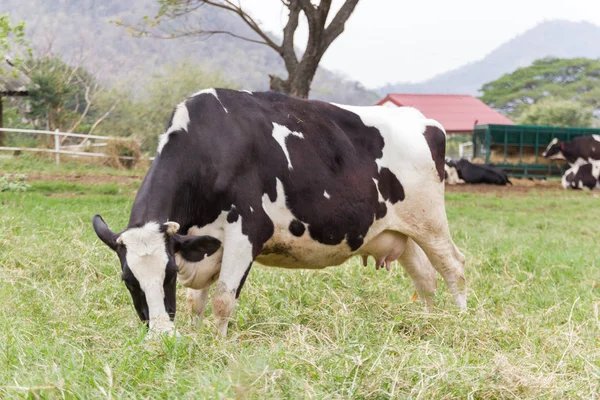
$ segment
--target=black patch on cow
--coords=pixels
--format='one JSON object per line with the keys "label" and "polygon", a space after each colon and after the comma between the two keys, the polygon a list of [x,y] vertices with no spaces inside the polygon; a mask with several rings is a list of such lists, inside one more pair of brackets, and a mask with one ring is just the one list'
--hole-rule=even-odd
{"label": "black patch on cow", "polygon": [[365,237],[359,236],[350,236],[347,238],[347,242],[352,251],[354,251],[358,249],[362,246],[364,238]]}
{"label": "black patch on cow", "polygon": [[435,164],[436,168],[440,181],[444,181],[445,148],[446,144],[446,136],[440,128],[436,126],[427,126],[424,135],[428,145],[431,152],[432,158]]}
{"label": "black patch on cow", "polygon": [[387,168],[382,168],[379,175],[379,180],[378,184],[379,190],[384,200],[387,200],[394,204],[399,201],[404,200],[405,196],[403,187],[395,175]]}
{"label": "black patch on cow", "polygon": [[289,230],[292,234],[293,235],[297,237],[301,237],[304,233],[305,231],[305,227],[303,223],[296,219],[295,218],[294,220],[292,220],[289,226]]}
{"label": "black patch on cow", "polygon": [[211,236],[192,236],[175,234],[172,238],[173,247],[172,254],[179,253],[186,261],[193,262],[198,262],[215,253],[221,247],[221,241]]}
{"label": "black patch on cow", "polygon": [[576,189],[581,189],[580,184],[585,188],[591,189],[595,189],[598,183],[598,179],[593,175],[593,164],[590,163],[579,166],[576,171],[577,172],[570,171],[564,178],[571,188]]}
{"label": "black patch on cow", "polygon": [[227,218],[227,222],[229,223],[233,223],[237,221],[239,217],[239,215],[238,211],[234,208],[228,213]]}
{"label": "black patch on cow", "polygon": [[375,218],[378,219],[382,219],[387,213],[387,208],[385,204],[386,203],[378,203],[375,209]]}
{"label": "black patch on cow", "polygon": [[241,279],[238,287],[236,290],[235,298],[238,299],[242,288],[245,283],[246,280],[252,265],[252,263],[250,263],[250,264],[245,271],[244,274]]}

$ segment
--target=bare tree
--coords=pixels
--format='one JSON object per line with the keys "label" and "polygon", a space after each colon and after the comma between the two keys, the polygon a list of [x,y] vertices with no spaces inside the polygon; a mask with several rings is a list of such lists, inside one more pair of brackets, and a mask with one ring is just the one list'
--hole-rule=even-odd
{"label": "bare tree", "polygon": [[[277,52],[283,60],[288,74],[285,79],[275,75],[270,75],[270,89],[304,98],[308,97],[310,87],[322,57],[335,39],[344,31],[345,24],[353,12],[359,0],[345,0],[333,18],[327,23],[330,12],[332,0],[320,0],[318,6],[309,0],[279,0],[288,10],[288,19],[283,29],[281,41],[274,38],[262,28],[260,23],[255,19],[241,6],[240,1],[226,0],[158,0],[161,5],[160,11],[154,19],[145,19],[141,27],[127,26],[139,35],[150,35],[167,39],[191,36],[202,36],[207,37],[218,34],[228,35],[238,39],[267,46]],[[166,20],[180,19],[197,11],[203,6],[214,7],[234,14],[258,36],[252,37],[242,35],[226,30],[211,29],[205,25],[183,30],[172,28],[162,34],[157,34],[155,27]],[[304,53],[299,56],[294,38],[302,14],[306,19],[309,31]]]}

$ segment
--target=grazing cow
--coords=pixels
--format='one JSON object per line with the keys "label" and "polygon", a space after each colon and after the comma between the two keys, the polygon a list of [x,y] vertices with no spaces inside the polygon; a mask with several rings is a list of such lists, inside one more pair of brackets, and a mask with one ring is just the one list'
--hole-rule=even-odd
{"label": "grazing cow", "polygon": [[374,257],[379,267],[398,259],[413,281],[419,297],[430,306],[436,287],[435,269],[443,276],[460,309],[466,308],[465,259],[452,240],[446,217],[444,201],[444,178],[445,132],[440,124],[412,108],[354,107],[301,99],[273,92],[250,92],[208,88],[197,93],[175,107],[166,132],[160,136],[157,154],[136,196],[127,229],[119,233],[112,232],[98,214],[93,219],[93,226],[100,239],[119,255],[124,280],[140,318],[149,322],[150,332],[174,332],[176,276],[189,289],[188,298],[195,313],[202,318],[211,284],[217,282],[212,301],[218,332],[226,336],[228,322],[254,260],[264,265],[288,268],[322,268],[343,263],[353,256]]}
{"label": "grazing cow", "polygon": [[554,138],[550,143],[542,155],[546,158],[551,159],[556,159],[565,160],[572,166],[583,165],[589,162],[600,160],[600,135],[590,135],[586,136],[581,136],[577,137],[570,142],[559,142],[557,138]]}
{"label": "grazing cow", "polygon": [[576,165],[566,171],[562,178],[562,185],[564,189],[600,189],[600,162],[596,162],[592,163],[588,163],[583,165]]}
{"label": "grazing cow", "polygon": [[461,159],[457,161],[450,160],[445,162],[450,169],[455,169],[459,178],[467,183],[474,184],[492,184],[501,185],[512,184],[504,170],[491,164],[474,164],[465,159]]}

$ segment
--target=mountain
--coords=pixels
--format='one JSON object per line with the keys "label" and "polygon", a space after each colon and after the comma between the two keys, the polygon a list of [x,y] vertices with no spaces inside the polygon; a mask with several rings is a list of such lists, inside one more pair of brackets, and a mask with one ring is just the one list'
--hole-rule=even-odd
{"label": "mountain", "polygon": [[[155,15],[158,0],[0,0],[0,13],[8,13],[13,21],[24,20],[28,37],[37,54],[56,54],[72,64],[80,63],[108,85],[123,83],[137,91],[165,65],[186,59],[200,65],[208,70],[220,72],[224,78],[235,83],[240,87],[251,90],[267,90],[269,83],[268,74],[278,74],[285,77],[283,62],[273,50],[263,45],[247,42],[224,35],[218,35],[208,38],[188,38],[169,40],[150,38],[135,38],[128,34],[125,28],[117,26],[113,21],[120,20],[131,23],[138,21],[145,15]],[[316,75],[310,97],[322,100],[355,105],[373,104],[380,98],[375,92],[367,90],[360,84],[331,71],[321,68]],[[237,17],[210,7],[204,7],[198,17],[203,23],[249,37],[255,35]],[[177,24],[190,23],[195,21],[189,20]],[[190,88],[191,93],[200,88]]]}
{"label": "mountain", "polygon": [[400,93],[449,93],[477,95],[479,90],[484,84],[497,79],[503,75],[512,72],[518,68],[530,65],[534,60],[549,56],[564,58],[584,57],[593,59],[600,58],[600,26],[585,22],[550,21],[544,22],[508,41],[480,60],[438,75],[421,83],[400,83],[387,85],[376,90],[382,95],[393,92]]}

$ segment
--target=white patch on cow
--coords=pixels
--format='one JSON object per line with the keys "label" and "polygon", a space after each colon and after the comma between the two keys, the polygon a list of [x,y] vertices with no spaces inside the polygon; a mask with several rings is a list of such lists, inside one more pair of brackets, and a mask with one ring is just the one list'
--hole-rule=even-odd
{"label": "white patch on cow", "polygon": [[600,135],[596,134],[592,134],[594,135],[590,135],[597,141],[600,142]]}
{"label": "white patch on cow", "polygon": [[378,185],[378,180],[374,178],[372,178],[373,181],[375,185],[378,195],[378,201],[383,204],[384,200],[379,190]]}
{"label": "white patch on cow", "polygon": [[163,150],[164,146],[168,143],[169,137],[172,133],[179,130],[183,130],[187,132],[190,120],[189,116],[189,112],[185,102],[177,104],[170,127],[165,132],[159,136],[159,142],[157,150],[158,154]]}
{"label": "white patch on cow", "polygon": [[288,227],[289,223],[295,218],[291,212],[287,207],[283,184],[279,178],[276,178],[276,191],[277,197],[275,202],[271,202],[268,193],[263,194],[262,201],[262,205],[264,210],[275,224]]}
{"label": "white patch on cow", "polygon": [[326,190],[325,192],[324,190],[324,194],[323,194],[325,198],[330,199],[331,197]]}
{"label": "white patch on cow", "polygon": [[[178,279],[185,287],[189,287],[195,289],[203,289],[212,283],[220,271],[223,254],[223,244],[216,252],[198,262],[189,262],[183,259],[178,252],[175,256],[176,263],[178,266]],[[201,236],[205,235],[214,237],[223,243],[224,235],[224,229],[228,212],[223,211],[214,221],[202,227],[193,226],[187,231],[188,235]]]}
{"label": "white patch on cow", "polygon": [[446,164],[445,165],[445,169],[446,173],[448,176],[446,180],[446,183],[450,185],[455,185],[459,183],[465,183],[464,180],[460,179],[458,175],[458,173],[455,167],[451,167]]}
{"label": "white patch on cow", "polygon": [[240,90],[240,92],[244,92],[249,94],[252,95],[254,94],[250,91],[248,90],[247,90]]}
{"label": "white patch on cow", "polygon": [[558,143],[558,139],[556,138],[554,138],[549,144],[545,150],[542,154],[543,157],[546,157],[546,155],[550,148],[557,143]]}
{"label": "white patch on cow", "polygon": [[600,179],[600,162],[596,161],[595,162],[591,162],[592,166],[592,175],[596,180]]}
{"label": "white patch on cow", "polygon": [[248,207],[250,208],[250,212],[253,213],[254,211],[253,207],[252,206]]}
{"label": "white patch on cow", "polygon": [[174,326],[166,311],[164,303],[164,291],[163,287],[168,259],[164,236],[160,231],[160,225],[154,222],[150,222],[141,227],[129,229],[119,236],[119,240],[127,249],[126,257],[128,266],[137,280],[146,297],[149,312],[150,330],[161,331],[174,330]]}
{"label": "white patch on cow", "polygon": [[225,225],[225,229],[224,246],[226,246],[226,250],[223,255],[222,268],[219,278],[219,282],[224,282],[228,290],[232,290],[237,288],[244,273],[252,261],[252,251],[253,247],[248,236],[242,232],[243,217],[240,215],[236,221]]}
{"label": "white patch on cow", "polygon": [[[383,156],[376,160],[379,170],[384,167],[388,168],[398,179],[405,189],[410,186],[423,187],[423,173],[428,174],[433,181],[440,182],[436,167],[431,155],[431,151],[423,134],[428,126],[435,126],[439,128],[445,133],[444,129],[437,121],[428,119],[419,111],[411,107],[400,107],[393,109],[377,106],[368,107],[350,106],[335,104],[336,106],[354,113],[359,116],[365,125],[377,128],[384,139]],[[398,157],[398,149],[402,149],[403,154],[410,155],[406,157]]]}
{"label": "white patch on cow", "polygon": [[290,158],[289,152],[286,145],[286,138],[291,135],[304,139],[303,134],[299,132],[295,132],[282,125],[276,124],[278,123],[273,123],[273,129],[272,136],[278,143],[282,149],[285,155],[288,162],[288,169],[292,171],[293,167]]}
{"label": "white patch on cow", "polygon": [[228,111],[219,98],[217,93],[215,89],[214,88],[210,88],[208,89],[204,89],[199,91],[195,93],[191,96],[189,97],[194,97],[205,94],[209,94],[214,96],[219,102],[226,113],[228,113]]}

